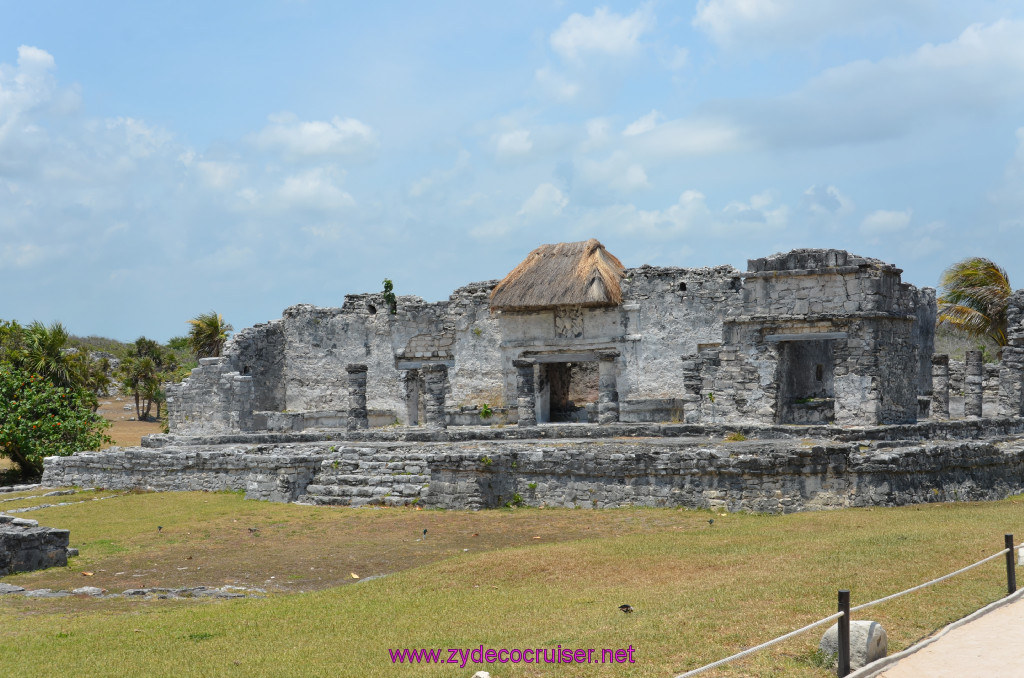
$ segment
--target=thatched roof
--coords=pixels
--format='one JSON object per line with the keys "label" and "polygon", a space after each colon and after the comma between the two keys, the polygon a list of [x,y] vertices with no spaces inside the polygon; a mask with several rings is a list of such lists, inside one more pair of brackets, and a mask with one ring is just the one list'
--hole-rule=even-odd
{"label": "thatched roof", "polygon": [[495,287],[491,294],[490,305],[492,310],[529,311],[553,308],[559,306],[582,306],[589,307],[616,306],[622,303],[621,281],[624,270],[624,265],[594,238],[586,241],[543,245],[533,251]]}

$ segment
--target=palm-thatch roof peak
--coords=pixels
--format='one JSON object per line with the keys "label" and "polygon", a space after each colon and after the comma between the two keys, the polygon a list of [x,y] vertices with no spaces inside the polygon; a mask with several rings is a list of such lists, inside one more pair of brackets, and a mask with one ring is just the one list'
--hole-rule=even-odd
{"label": "palm-thatch roof peak", "polygon": [[621,282],[624,272],[624,265],[597,240],[593,238],[585,241],[542,245],[534,250],[493,289],[490,299],[491,310],[522,311],[534,311],[563,306],[601,307],[619,305],[622,301]]}

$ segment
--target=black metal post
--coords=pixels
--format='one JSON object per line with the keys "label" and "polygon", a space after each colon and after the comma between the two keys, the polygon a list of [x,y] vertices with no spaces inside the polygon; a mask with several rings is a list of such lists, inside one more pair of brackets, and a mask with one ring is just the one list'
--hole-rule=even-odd
{"label": "black metal post", "polygon": [[1009,549],[1006,555],[1007,583],[1008,595],[1013,594],[1016,590],[1015,565],[1015,559],[1014,538],[1012,534],[1005,534],[1004,539],[1005,547]]}
{"label": "black metal post", "polygon": [[838,619],[838,656],[837,677],[842,678],[851,673],[850,662],[850,590],[838,590],[838,611],[844,614]]}

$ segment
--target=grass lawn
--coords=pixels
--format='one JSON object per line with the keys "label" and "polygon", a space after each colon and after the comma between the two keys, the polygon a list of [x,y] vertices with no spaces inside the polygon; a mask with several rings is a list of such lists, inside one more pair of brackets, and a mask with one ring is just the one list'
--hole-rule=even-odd
{"label": "grass lawn", "polygon": [[[468,676],[487,669],[494,678],[537,676],[671,676],[769,639],[835,611],[837,588],[850,588],[855,605],[950,572],[1001,549],[1005,531],[1024,537],[1024,497],[989,503],[938,504],[772,516],[661,509],[574,510],[526,509],[461,512],[315,507],[249,502],[234,494],[126,494],[103,492],[58,498],[63,501],[119,496],[24,514],[47,525],[68,528],[81,554],[69,567],[5,577],[2,581],[28,587],[71,588],[90,584],[116,591],[131,587],[235,584],[267,588],[268,598],[225,601],[162,601],[0,598],[0,667],[13,675],[36,676],[72,672],[84,676]],[[886,626],[892,653],[1005,594],[1004,563],[1000,559],[942,584],[864,612]],[[534,664],[392,665],[387,648],[474,648],[636,648],[634,664],[574,666]],[[708,676],[829,676],[812,659],[821,632],[814,631]],[[633,615],[617,611],[621,603],[633,605]]]}

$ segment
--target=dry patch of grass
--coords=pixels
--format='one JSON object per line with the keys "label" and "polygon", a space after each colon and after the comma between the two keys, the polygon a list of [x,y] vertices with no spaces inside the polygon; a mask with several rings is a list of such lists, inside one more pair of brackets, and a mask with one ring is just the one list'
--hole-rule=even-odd
{"label": "dry patch of grass", "polygon": [[[269,586],[277,592],[318,589],[311,593],[221,603],[5,598],[0,601],[0,665],[41,676],[71,665],[82,675],[165,675],[186,672],[197,675],[467,676],[482,668],[501,678],[536,676],[670,676],[771,638],[833,612],[838,588],[851,588],[854,604],[885,595],[962,567],[1000,549],[1004,531],[1024,535],[1024,498],[979,504],[947,504],[770,516],[738,514],[720,515],[673,509],[567,510],[535,509],[457,512],[333,509],[247,502],[231,494],[139,494],[32,513],[44,523],[69,528],[82,554],[68,570],[31,573],[3,579],[23,586],[60,588],[90,584],[106,587],[239,583]],[[996,561],[945,583],[873,609],[860,617],[878,620],[887,628],[893,652],[1005,593],[1003,561]],[[388,647],[479,647],[490,648],[616,648],[634,645],[638,664],[573,667],[517,664],[465,667],[391,664]],[[708,676],[828,676],[810,660],[820,633],[811,633]],[[395,573],[390,576],[349,587],[350,574]],[[629,602],[636,611],[626,616],[615,608]]]}
{"label": "dry patch of grass", "polygon": [[[163,426],[157,421],[137,421],[133,398],[117,396],[100,400],[98,413],[112,423],[106,434],[112,438],[113,442],[105,447],[114,446],[119,446],[123,447],[140,445],[142,436],[163,432]],[[124,408],[129,405],[129,409]]]}

